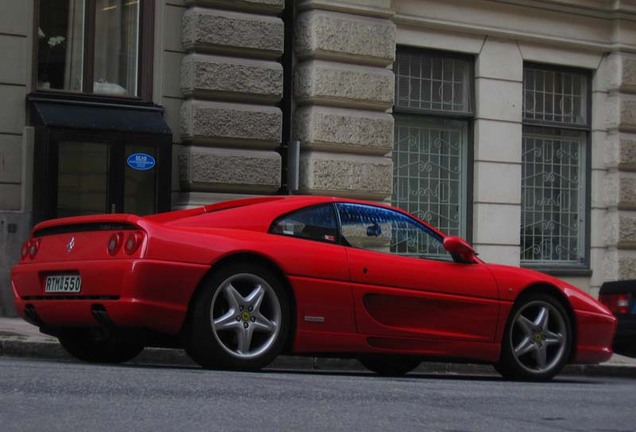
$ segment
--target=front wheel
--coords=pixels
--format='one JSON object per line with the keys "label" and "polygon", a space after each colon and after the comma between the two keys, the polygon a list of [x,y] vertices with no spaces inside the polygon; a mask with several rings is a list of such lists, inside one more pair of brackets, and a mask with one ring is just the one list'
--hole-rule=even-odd
{"label": "front wheel", "polygon": [[506,379],[529,381],[544,381],[552,378],[561,371],[568,361],[572,347],[572,327],[569,316],[562,305],[551,296],[543,294],[534,294],[521,299],[513,308],[507,323],[502,343],[500,359],[495,367]]}
{"label": "front wheel", "polygon": [[207,368],[243,370],[256,370],[266,366],[281,352],[286,343],[290,326],[291,308],[287,293],[282,282],[268,269],[252,264],[237,263],[224,268],[214,273],[207,285],[194,301],[191,312],[188,332],[185,343],[187,352],[194,361]]}
{"label": "front wheel", "polygon": [[124,341],[119,339],[111,334],[100,329],[85,328],[66,331],[58,336],[59,342],[64,349],[75,358],[92,363],[122,363],[131,360],[135,357],[144,349],[143,345]]}

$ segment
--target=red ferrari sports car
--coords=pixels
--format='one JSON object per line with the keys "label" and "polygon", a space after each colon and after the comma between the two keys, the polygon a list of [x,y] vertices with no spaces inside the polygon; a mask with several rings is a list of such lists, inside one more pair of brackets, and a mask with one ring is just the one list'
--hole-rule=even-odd
{"label": "red ferrari sports car", "polygon": [[279,354],[350,357],[358,358],[365,367],[380,374],[395,375],[407,373],[424,360],[466,361],[492,363],[505,378],[524,380],[548,380],[569,363],[598,363],[609,359],[617,321],[607,308],[585,293],[567,283],[541,273],[482,262],[468,243],[458,237],[447,236],[423,221],[391,206],[346,199],[310,196],[270,196],[223,202],[203,207],[142,217],[128,214],[91,215],[45,221],[36,226],[22,248],[20,263],[12,268],[12,286],[18,313],[45,333],[56,336],[64,348],[75,357],[90,362],[122,362],[132,359],[146,346],[182,347],[202,367],[249,370],[265,367]]}

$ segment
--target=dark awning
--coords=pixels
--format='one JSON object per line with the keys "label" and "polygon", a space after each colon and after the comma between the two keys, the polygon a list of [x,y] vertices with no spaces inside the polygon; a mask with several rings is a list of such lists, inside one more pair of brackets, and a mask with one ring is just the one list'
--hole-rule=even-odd
{"label": "dark awning", "polygon": [[51,100],[31,98],[33,112],[41,123],[48,127],[87,130],[93,131],[98,130],[145,134],[171,135],[171,131],[163,117],[163,108],[155,105],[135,105],[110,103],[75,101]]}

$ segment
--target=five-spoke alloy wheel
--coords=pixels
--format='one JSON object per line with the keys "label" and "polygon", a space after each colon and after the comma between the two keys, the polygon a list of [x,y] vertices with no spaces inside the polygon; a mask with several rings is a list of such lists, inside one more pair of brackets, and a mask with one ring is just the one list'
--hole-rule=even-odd
{"label": "five-spoke alloy wheel", "polygon": [[520,299],[513,308],[507,324],[502,345],[500,360],[495,366],[504,377],[517,380],[538,381],[550,379],[560,371],[568,361],[572,345],[572,330],[569,316],[562,305],[551,296],[543,294],[533,294]]}
{"label": "five-spoke alloy wheel", "polygon": [[270,363],[282,350],[288,337],[290,321],[290,306],[287,294],[280,280],[268,269],[251,264],[232,264],[214,273],[207,287],[198,297],[193,306],[186,348],[189,355],[198,363],[205,367],[212,368],[250,370],[260,369]]}

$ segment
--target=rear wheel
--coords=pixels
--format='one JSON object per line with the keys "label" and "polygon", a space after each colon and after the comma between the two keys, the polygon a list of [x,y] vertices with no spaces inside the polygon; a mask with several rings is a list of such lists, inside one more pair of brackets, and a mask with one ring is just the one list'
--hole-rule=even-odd
{"label": "rear wheel", "polygon": [[415,369],[421,362],[419,359],[405,356],[389,356],[375,355],[373,356],[366,356],[359,358],[360,363],[367,369],[380,375],[385,376],[401,376]]}
{"label": "rear wheel", "polygon": [[115,337],[111,334],[100,329],[86,328],[63,332],[65,333],[58,335],[59,342],[66,351],[74,357],[81,360],[92,363],[122,363],[130,360],[137,356],[145,347],[142,345],[123,341]]}
{"label": "rear wheel", "polygon": [[544,294],[533,294],[522,299],[513,307],[507,324],[502,343],[500,359],[495,368],[506,378],[515,380],[536,381],[549,380],[559,373],[566,364],[570,355],[573,339],[570,318],[562,305],[554,297]]}
{"label": "rear wheel", "polygon": [[263,267],[251,264],[236,263],[228,266],[214,273],[204,290],[196,298],[192,307],[186,340],[186,351],[194,361],[207,368],[213,368],[243,370],[256,370],[266,366],[281,352],[286,343],[290,326],[291,308],[287,293],[282,282],[270,271]]}

